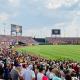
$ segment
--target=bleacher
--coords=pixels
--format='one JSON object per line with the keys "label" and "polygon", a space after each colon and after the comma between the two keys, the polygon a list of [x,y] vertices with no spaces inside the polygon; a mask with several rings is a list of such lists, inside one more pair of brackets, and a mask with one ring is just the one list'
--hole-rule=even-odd
{"label": "bleacher", "polygon": [[38,44],[37,41],[36,41],[31,37],[19,36],[15,37],[17,36],[4,35],[0,35],[0,44],[3,45],[3,44],[8,46],[9,45],[13,45],[17,43],[17,42],[21,42],[27,45],[33,45]]}
{"label": "bleacher", "polygon": [[64,37],[65,38],[61,37],[57,37],[53,38],[54,37],[47,37],[46,40],[49,44],[80,44],[80,38],[76,38]]}
{"label": "bleacher", "polygon": [[35,38],[23,36],[19,36],[15,37],[17,36],[4,35],[0,35],[0,46],[4,44],[4,46],[7,45],[7,46],[10,45],[14,45],[18,42],[26,45],[32,45],[45,44],[80,44],[80,38],[78,38],[72,37],[74,38],[68,37],[54,37],[40,38]]}

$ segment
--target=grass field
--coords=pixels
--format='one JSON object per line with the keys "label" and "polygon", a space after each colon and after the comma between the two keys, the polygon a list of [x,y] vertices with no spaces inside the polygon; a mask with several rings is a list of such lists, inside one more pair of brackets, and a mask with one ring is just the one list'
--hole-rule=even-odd
{"label": "grass field", "polygon": [[30,46],[26,47],[18,48],[18,51],[31,53],[35,55],[38,55],[48,59],[68,59],[76,61],[80,61],[80,45],[40,45],[38,46]]}

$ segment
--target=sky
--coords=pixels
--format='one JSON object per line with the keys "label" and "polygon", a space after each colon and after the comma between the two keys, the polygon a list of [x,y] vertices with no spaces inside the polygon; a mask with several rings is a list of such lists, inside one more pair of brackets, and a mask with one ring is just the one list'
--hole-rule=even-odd
{"label": "sky", "polygon": [[[5,35],[10,35],[11,28],[11,24],[21,25],[23,28],[23,36],[42,37],[40,38],[45,37],[50,37],[51,35],[51,30],[54,29],[61,29],[61,35],[59,36],[64,37],[80,37],[80,0],[0,0],[0,35],[7,34]],[[4,30],[5,28],[5,32],[4,34]]]}

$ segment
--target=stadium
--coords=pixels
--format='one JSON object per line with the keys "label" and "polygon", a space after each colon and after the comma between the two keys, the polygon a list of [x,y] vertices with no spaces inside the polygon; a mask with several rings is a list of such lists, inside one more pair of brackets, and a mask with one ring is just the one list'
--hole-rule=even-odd
{"label": "stadium", "polygon": [[[13,24],[11,24],[11,35],[0,35],[0,47],[3,48],[8,48],[12,46],[17,47],[19,51],[24,53],[25,52],[32,53],[32,55],[38,55],[36,56],[46,57],[44,58],[55,60],[55,59],[60,60],[58,59],[63,60],[67,60],[67,59],[69,60],[80,61],[79,53],[79,49],[80,45],[79,46],[80,42],[80,38],[79,37],[75,38],[77,37],[59,37],[61,34],[61,30],[59,29],[52,29],[51,31],[51,35],[52,37],[38,38],[29,37],[25,36],[22,36],[22,26],[17,25]],[[53,35],[55,35],[55,37],[52,36]],[[56,36],[59,35],[58,37]],[[45,51],[48,50],[47,52]]]}
{"label": "stadium", "polygon": [[[79,52],[80,42],[80,38],[78,37],[60,37],[61,33],[61,30],[59,29],[52,29],[51,32],[51,37],[39,38],[32,37],[22,36],[22,26],[17,25],[13,24],[11,24],[11,35],[0,35],[0,46],[1,50],[2,48],[6,48],[13,47],[17,49],[15,50],[17,50],[24,53],[25,52],[32,53],[32,55],[34,55],[44,57],[48,59],[56,60],[54,59],[60,60],[58,59],[63,60],[67,60],[67,59],[69,60],[80,61],[80,55],[79,57],[80,50]],[[53,36],[54,34],[54,38]]]}
{"label": "stadium", "polygon": [[0,80],[80,80],[80,0],[0,0]]}
{"label": "stadium", "polygon": [[[72,37],[74,38],[70,37],[57,37],[57,35],[60,35],[60,29],[53,29],[51,30],[52,32],[51,36],[54,35],[56,36],[54,37],[37,38],[36,38],[24,36],[22,36],[22,27],[18,25],[11,24],[11,35],[0,35],[0,60],[3,60],[4,64],[4,71],[7,67],[6,68],[7,64],[10,66],[11,66],[13,62],[14,59],[14,66],[18,67],[17,66],[21,63],[21,64],[23,68],[21,69],[26,68],[25,66],[29,64],[31,64],[28,66],[31,66],[35,61],[35,65],[38,66],[38,64],[43,66],[44,61],[46,64],[46,60],[48,65],[48,61],[50,66],[50,63],[53,70],[57,69],[55,68],[61,66],[61,64],[60,64],[61,62],[63,67],[66,63],[66,72],[67,70],[67,66],[71,65],[74,67],[71,69],[75,69],[70,73],[73,74],[77,77],[75,79],[79,78],[79,74],[78,72],[80,71],[75,72],[77,68],[79,70],[80,66],[79,68],[80,54],[80,38]],[[7,73],[6,75],[5,73],[4,79],[6,80],[6,78],[10,79],[11,80],[11,78],[12,78],[14,77],[8,77],[9,73]],[[23,79],[23,77],[24,76],[20,75],[20,80],[25,80],[27,79]],[[13,68],[10,73],[10,75],[13,75]],[[46,73],[47,78],[46,76],[46,78],[49,79],[49,77],[47,75],[47,71]],[[52,64],[56,66],[53,68]],[[35,68],[35,69],[39,69],[40,67],[39,65],[39,68]],[[45,67],[49,67],[45,65],[44,65]],[[65,71],[64,74],[66,75]],[[54,63],[51,62],[54,61]],[[57,30],[57,32],[55,31]],[[42,61],[43,63],[41,63]],[[74,74],[73,72],[74,70]],[[14,75],[16,75],[15,73]],[[64,76],[63,78],[65,78]],[[16,79],[12,79],[14,80]],[[43,80],[42,78],[41,80]],[[6,58],[3,58],[4,57]],[[37,62],[38,61],[40,62]],[[9,64],[10,62],[10,65]],[[76,64],[78,65],[75,65]],[[20,71],[19,72],[20,74]]]}

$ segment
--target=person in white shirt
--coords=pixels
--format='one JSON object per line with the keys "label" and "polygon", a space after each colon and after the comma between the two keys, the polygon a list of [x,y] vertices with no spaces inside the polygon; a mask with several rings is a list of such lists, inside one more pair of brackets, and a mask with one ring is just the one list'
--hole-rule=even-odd
{"label": "person in white shirt", "polygon": [[43,68],[39,68],[39,71],[37,75],[37,80],[42,80],[43,76],[44,76],[44,72]]}
{"label": "person in white shirt", "polygon": [[35,74],[33,70],[32,71],[33,67],[32,65],[29,65],[27,69],[23,74],[23,79],[26,80],[35,80]]}
{"label": "person in white shirt", "polygon": [[52,77],[56,75],[52,72],[53,68],[49,68],[50,73],[49,74],[49,80],[52,80],[54,78]]}
{"label": "person in white shirt", "polygon": [[25,73],[26,69],[26,64],[22,64],[22,68],[20,74],[22,77],[24,73]]}

